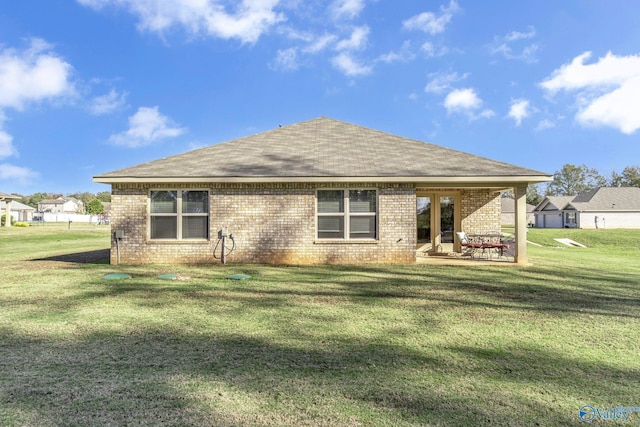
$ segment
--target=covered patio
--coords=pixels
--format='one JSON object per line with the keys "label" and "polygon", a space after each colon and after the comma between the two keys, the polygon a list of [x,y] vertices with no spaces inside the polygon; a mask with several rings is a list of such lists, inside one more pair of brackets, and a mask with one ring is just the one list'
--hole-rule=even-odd
{"label": "covered patio", "polygon": [[[477,261],[504,263],[527,264],[526,239],[527,225],[526,214],[526,203],[527,177],[511,177],[509,181],[466,184],[462,186],[458,183],[439,183],[438,187],[416,186],[416,211],[417,215],[416,226],[416,263],[430,258],[457,260],[468,258]],[[513,234],[507,235],[502,233],[500,220],[501,208],[501,191],[512,190],[515,200],[515,221]],[[460,232],[479,237],[480,242],[498,242],[505,245],[506,250],[494,251],[486,245],[472,257],[462,257],[467,250],[462,247],[458,234]]]}

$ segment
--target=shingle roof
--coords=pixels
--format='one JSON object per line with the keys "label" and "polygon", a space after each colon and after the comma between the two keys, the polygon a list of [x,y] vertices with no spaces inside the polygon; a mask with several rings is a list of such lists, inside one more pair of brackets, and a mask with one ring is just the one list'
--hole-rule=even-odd
{"label": "shingle roof", "polygon": [[[11,209],[12,211],[25,210],[31,210],[35,211],[35,208],[32,207],[13,200],[11,204]],[[2,210],[6,209],[6,202],[1,200],[0,205],[0,210]]]}
{"label": "shingle roof", "polygon": [[614,211],[625,210],[640,211],[640,188],[636,187],[601,187],[577,196],[571,201],[570,205],[576,209],[582,211]]}
{"label": "shingle roof", "polygon": [[519,177],[521,181],[538,182],[551,180],[549,174],[410,139],[328,118],[323,117],[279,128],[261,133],[96,176],[93,181],[107,183],[164,180],[188,180],[221,181],[240,180],[285,181],[289,179],[324,179],[328,181],[333,178],[416,178],[482,178],[491,177],[516,182]]}
{"label": "shingle roof", "polygon": [[7,193],[1,192],[0,193],[0,199],[17,199],[21,198],[20,196],[12,195]]}
{"label": "shingle roof", "polygon": [[536,206],[535,211],[547,211],[552,210],[552,211],[564,209],[576,196],[547,196]]}
{"label": "shingle roof", "polygon": [[[515,213],[515,199],[508,197],[502,197],[501,200],[501,210],[503,214],[508,213]],[[526,209],[527,213],[532,213],[535,208],[535,206],[527,203],[526,205]]]}

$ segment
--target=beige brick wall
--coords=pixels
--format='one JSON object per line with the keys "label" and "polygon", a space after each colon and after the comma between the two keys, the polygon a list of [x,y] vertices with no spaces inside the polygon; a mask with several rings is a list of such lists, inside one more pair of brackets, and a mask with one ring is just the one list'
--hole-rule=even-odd
{"label": "beige brick wall", "polygon": [[[221,262],[213,257],[218,230],[225,228],[234,234],[236,249],[226,257],[228,262],[301,264],[336,263],[349,264],[372,263],[411,263],[415,261],[416,230],[415,189],[411,184],[369,184],[352,185],[274,184],[227,184],[189,185],[190,189],[206,189],[210,191],[210,240],[201,242],[153,241],[147,239],[148,217],[147,207],[149,190],[161,187],[138,184],[114,184],[112,191],[112,207],[111,218],[112,230],[123,230],[124,237],[119,244],[120,263],[129,264],[154,263],[206,263]],[[378,189],[379,239],[375,241],[319,241],[316,237],[315,195],[318,188],[374,188]],[[111,262],[117,262],[116,244],[112,238]],[[167,184],[162,189],[186,189],[185,185]]]}
{"label": "beige brick wall", "polygon": [[484,234],[496,232],[500,232],[501,226],[500,222],[501,216],[501,197],[500,193],[484,189],[475,189],[471,190],[463,190],[461,193],[461,229],[469,234]]}

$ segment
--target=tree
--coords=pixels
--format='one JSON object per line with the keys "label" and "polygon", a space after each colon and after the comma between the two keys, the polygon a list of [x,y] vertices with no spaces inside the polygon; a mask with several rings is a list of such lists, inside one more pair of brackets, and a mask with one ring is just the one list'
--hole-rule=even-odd
{"label": "tree", "polygon": [[42,193],[34,193],[33,195],[23,198],[25,204],[30,206],[36,208],[38,207],[38,203],[47,198],[48,198],[47,193],[44,193],[40,192]]}
{"label": "tree", "polygon": [[96,197],[93,193],[87,192],[77,192],[79,193],[69,194],[68,196],[82,201],[85,205],[85,206],[92,200],[96,198]]}
{"label": "tree", "polygon": [[536,206],[543,200],[543,196],[539,193],[539,184],[530,184],[527,188],[526,200],[528,204],[530,204]]}
{"label": "tree", "polygon": [[102,192],[98,192],[96,196],[97,198],[98,199],[103,202],[110,202],[111,200],[111,193],[108,191],[104,191]]}
{"label": "tree", "polygon": [[640,164],[635,166],[629,166],[625,167],[621,174],[617,174],[616,171],[612,172],[611,177],[609,181],[609,185],[613,187],[640,187]]}
{"label": "tree", "polygon": [[[526,203],[534,206],[538,204],[542,201],[543,197],[538,191],[539,184],[531,184],[527,186],[526,199]],[[506,198],[515,199],[513,190],[506,190],[501,193],[502,198]]]}
{"label": "tree", "polygon": [[577,166],[570,164],[565,164],[560,171],[555,172],[553,180],[548,186],[546,190],[546,195],[563,196],[573,196],[590,191],[590,190],[607,185],[607,180],[598,173],[596,169],[591,169],[584,165]]}
{"label": "tree", "polygon": [[96,198],[92,200],[87,204],[87,213],[92,215],[96,215],[101,213],[104,211],[104,207],[102,202],[98,199]]}

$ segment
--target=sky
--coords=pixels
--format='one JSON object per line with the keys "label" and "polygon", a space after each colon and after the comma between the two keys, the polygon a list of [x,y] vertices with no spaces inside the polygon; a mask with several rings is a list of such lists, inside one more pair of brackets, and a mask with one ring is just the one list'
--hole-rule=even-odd
{"label": "sky", "polygon": [[92,182],[92,176],[322,116],[328,117],[553,174],[568,163],[597,169],[604,177],[640,162],[640,3],[635,0],[577,0],[545,1],[495,0],[326,0],[27,0],[2,2],[0,6],[0,192],[28,195],[38,192],[71,193],[111,191],[109,185]]}

